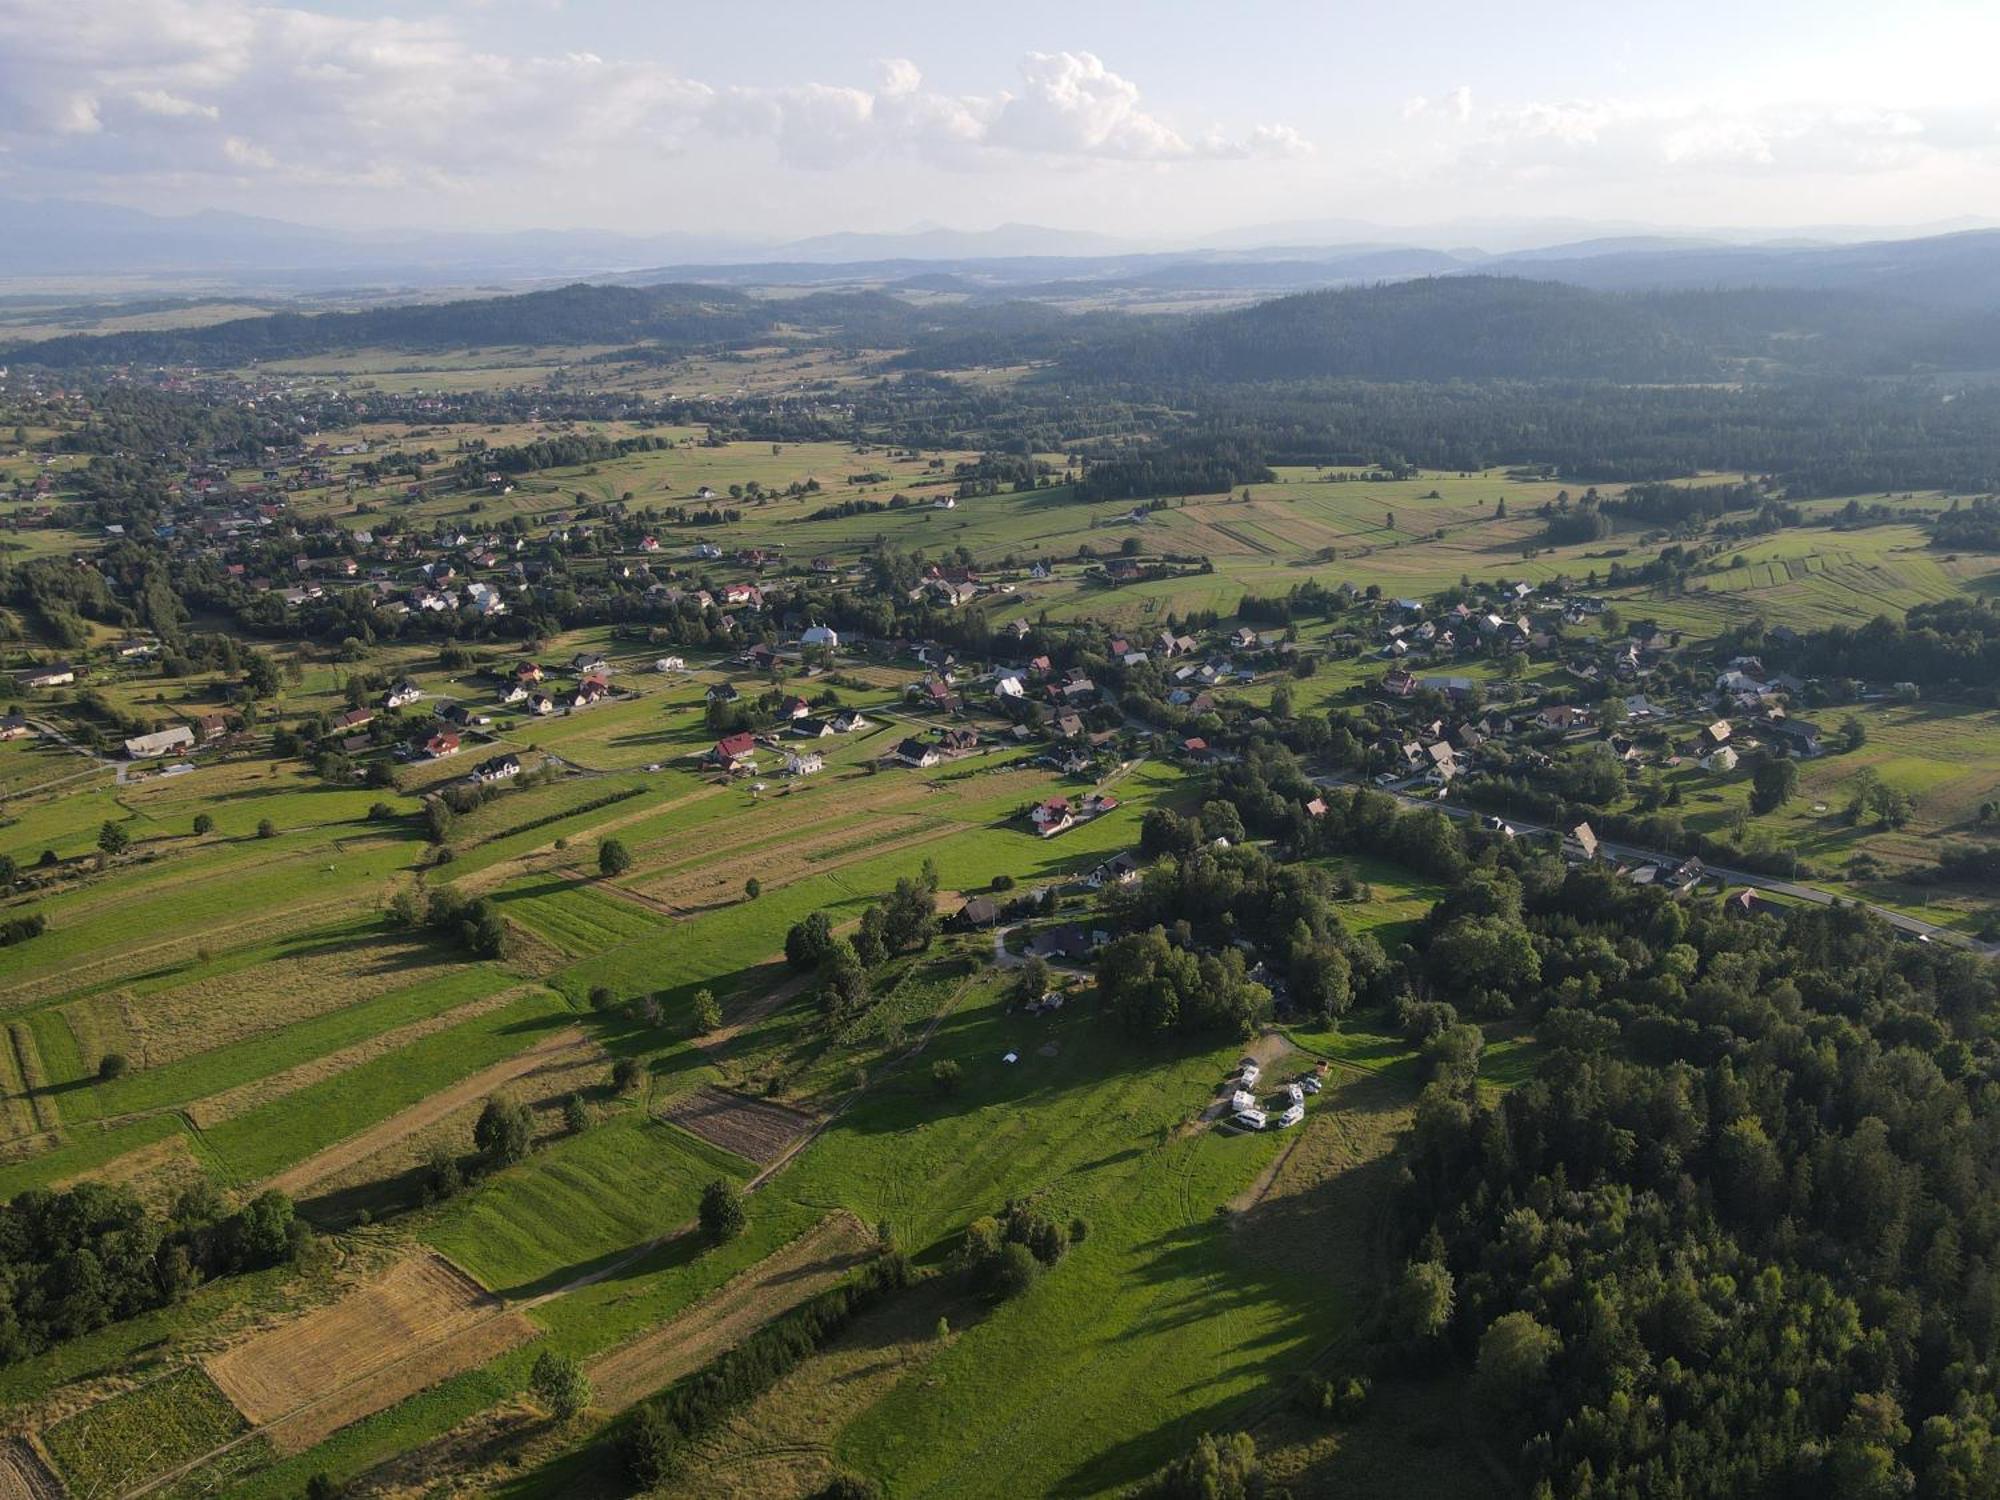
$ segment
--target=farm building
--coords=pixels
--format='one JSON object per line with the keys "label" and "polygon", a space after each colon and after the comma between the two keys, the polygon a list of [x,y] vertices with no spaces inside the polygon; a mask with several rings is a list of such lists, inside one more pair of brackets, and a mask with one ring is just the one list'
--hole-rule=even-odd
{"label": "farm building", "polygon": [[192,728],[182,725],[125,740],[124,750],[127,757],[134,760],[158,757],[179,751],[192,749],[196,742],[196,736]]}
{"label": "farm building", "polygon": [[46,688],[73,684],[76,680],[76,669],[68,663],[55,663],[49,665],[28,670],[20,675],[19,680],[22,686],[32,688]]}

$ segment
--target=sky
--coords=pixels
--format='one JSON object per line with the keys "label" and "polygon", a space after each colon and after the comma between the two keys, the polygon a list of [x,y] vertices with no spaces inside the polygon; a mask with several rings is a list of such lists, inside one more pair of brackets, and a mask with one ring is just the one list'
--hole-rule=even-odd
{"label": "sky", "polygon": [[1192,242],[1235,226],[1353,220],[1394,226],[1530,218],[1673,227],[1910,226],[2000,214],[2000,5],[1991,0],[1677,0],[1673,2],[1234,0],[1229,4],[747,0],[695,6],[674,0],[278,0],[0,0],[0,197],[77,197],[172,213],[214,208],[352,228],[593,228],[782,240],[832,232],[1035,223],[1135,240]]}

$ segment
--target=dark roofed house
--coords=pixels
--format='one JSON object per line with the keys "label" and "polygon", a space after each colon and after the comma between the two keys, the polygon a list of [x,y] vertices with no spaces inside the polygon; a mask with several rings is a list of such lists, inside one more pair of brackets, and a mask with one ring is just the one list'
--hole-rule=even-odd
{"label": "dark roofed house", "polygon": [[997,904],[989,897],[983,895],[970,898],[950,919],[950,925],[961,930],[967,930],[992,926],[999,918],[1000,912]]}
{"label": "dark roofed house", "polygon": [[1770,732],[1786,741],[1794,753],[1804,758],[1814,757],[1822,753],[1822,729],[1810,721],[1788,717],[1774,721],[1767,726]]}

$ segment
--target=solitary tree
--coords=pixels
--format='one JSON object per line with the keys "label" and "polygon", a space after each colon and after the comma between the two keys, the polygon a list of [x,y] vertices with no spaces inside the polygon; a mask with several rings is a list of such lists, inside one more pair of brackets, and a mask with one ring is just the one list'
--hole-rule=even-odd
{"label": "solitary tree", "polygon": [[100,1061],[98,1072],[99,1079],[106,1082],[113,1081],[125,1075],[129,1069],[129,1061],[124,1054],[116,1052],[105,1053]]}
{"label": "solitary tree", "polygon": [[599,843],[598,862],[601,875],[611,877],[621,875],[630,869],[632,862],[630,850],[622,840],[615,838],[606,838]]}
{"label": "solitary tree", "polygon": [[212,816],[206,813],[200,813],[193,819],[193,831],[196,836],[204,836],[213,831],[214,823]]}
{"label": "solitary tree", "polygon": [[725,1179],[716,1179],[703,1188],[699,1210],[699,1223],[704,1234],[718,1242],[734,1238],[745,1226],[747,1217],[741,1192],[735,1184]]}
{"label": "solitary tree", "polygon": [[694,999],[694,1025],[698,1034],[708,1034],[719,1028],[722,1023],[722,1010],[712,990],[704,988],[696,992]]}
{"label": "solitary tree", "polygon": [[1783,806],[1796,793],[1799,779],[1796,765],[1788,758],[1774,757],[1763,760],[1754,770],[1751,803],[1753,811],[1759,814],[1769,813]]}
{"label": "solitary tree", "polygon": [[525,1159],[533,1142],[533,1117],[527,1106],[517,1100],[496,1096],[487,1101],[475,1125],[474,1144],[490,1165],[497,1167],[509,1165]]}
{"label": "solitary tree", "polygon": [[106,820],[101,826],[97,841],[97,848],[108,856],[114,856],[123,852],[129,847],[130,839],[122,825],[112,820]]}

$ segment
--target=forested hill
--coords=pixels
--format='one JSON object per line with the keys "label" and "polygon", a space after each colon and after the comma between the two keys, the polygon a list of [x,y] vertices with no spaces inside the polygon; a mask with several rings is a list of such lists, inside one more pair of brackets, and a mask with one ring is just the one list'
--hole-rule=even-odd
{"label": "forested hill", "polygon": [[282,313],[190,329],[57,338],[0,351],[7,359],[57,369],[134,364],[227,367],[256,361],[382,348],[422,353],[469,347],[597,346],[646,357],[670,357],[771,341],[881,352],[899,369],[949,371],[984,365],[1044,364],[1054,379],[1184,389],[1203,384],[1321,379],[1398,382],[1600,380],[1633,384],[1706,383],[1792,372],[1849,377],[2000,369],[2000,312],[1949,312],[1855,291],[1727,289],[1649,293],[1598,292],[1556,283],[1465,275],[1306,293],[1204,316],[1071,312],[1028,300],[919,304],[885,291],[843,289],[778,299],[688,282],[636,287],[577,285],[516,295],[319,314]]}
{"label": "forested hill", "polygon": [[1944,313],[1862,293],[1744,289],[1657,293],[1602,293],[1554,283],[1487,276],[1425,278],[1364,288],[1309,292],[1184,321],[1145,319],[1073,350],[1063,363],[1069,376],[1138,382],[1261,381],[1324,378],[1408,381],[1467,379],[1608,379],[1639,382],[1705,381],[1789,370],[1862,375],[2000,368],[2000,316]]}

